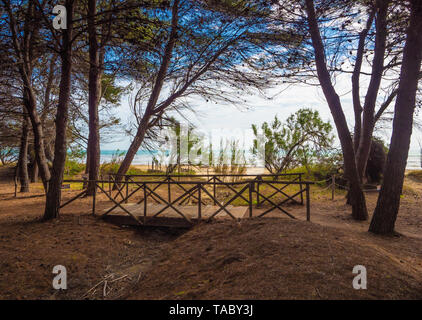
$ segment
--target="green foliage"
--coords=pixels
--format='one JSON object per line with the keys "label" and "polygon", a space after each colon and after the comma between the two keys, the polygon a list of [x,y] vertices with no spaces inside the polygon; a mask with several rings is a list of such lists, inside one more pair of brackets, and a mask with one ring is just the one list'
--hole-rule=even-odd
{"label": "green foliage", "polygon": [[82,162],[84,159],[86,155],[86,150],[85,150],[79,146],[71,146],[67,153],[67,159],[71,160],[78,161]]}
{"label": "green foliage", "polygon": [[126,87],[117,85],[115,83],[116,80],[114,75],[110,74],[103,74],[101,78],[101,82],[102,98],[104,102],[114,105],[119,105],[120,103],[121,97],[131,89],[131,85]]}
{"label": "green foliage", "polygon": [[65,165],[65,174],[68,176],[73,176],[79,174],[83,171],[85,170],[86,166],[83,162],[86,154],[86,151],[79,147],[74,147],[74,146],[68,150]]}
{"label": "green foliage", "polygon": [[144,174],[146,173],[142,170],[133,166],[130,166],[126,174],[129,175],[139,175]]}
{"label": "green foliage", "polygon": [[[218,156],[217,161],[213,166],[214,172],[217,174],[246,174],[246,168],[245,151],[241,149],[237,140],[227,141],[225,146],[223,142],[222,138],[220,141],[220,147]],[[231,178],[232,181],[236,180],[235,178]]]}
{"label": "green foliage", "polygon": [[110,162],[105,162],[100,166],[99,173],[100,175],[115,174],[116,174],[119,168],[122,161],[123,161],[122,157],[123,157],[125,153],[119,150],[117,150],[114,154],[113,152]]}
{"label": "green foliage", "polygon": [[76,160],[74,160],[67,158],[65,164],[65,174],[68,176],[73,176],[79,174],[84,171],[86,166],[82,163]]}
{"label": "green foliage", "polygon": [[262,156],[265,162],[265,167],[272,173],[280,173],[299,165],[304,166],[308,171],[313,162],[320,157],[321,154],[326,154],[331,147],[333,142],[332,127],[329,122],[324,122],[320,117],[318,111],[314,111],[308,108],[303,108],[288,117],[284,124],[275,116],[274,120],[270,123],[264,122],[261,126],[262,134],[259,133],[257,125],[252,125],[253,132],[255,136],[253,142],[252,153],[255,158]]}
{"label": "green foliage", "polygon": [[338,177],[342,177],[342,160],[343,160],[341,152],[337,151],[324,156],[317,159],[307,166],[298,166],[294,168],[286,170],[287,173],[305,173],[303,177],[306,180],[312,181],[319,182],[323,185],[327,185],[327,180],[331,179],[334,174]]}
{"label": "green foliage", "polygon": [[182,166],[186,164],[190,166],[199,166],[203,165],[203,159],[207,159],[208,154],[206,150],[203,149],[204,135],[196,131],[195,125],[189,124],[187,128],[183,128],[178,120],[172,119],[169,126],[170,131],[169,131],[165,138],[166,145],[163,151],[162,147],[159,151],[158,157],[161,158],[160,161],[154,156],[153,160],[156,164],[163,163],[165,158],[168,158],[168,173],[172,173],[181,170]]}

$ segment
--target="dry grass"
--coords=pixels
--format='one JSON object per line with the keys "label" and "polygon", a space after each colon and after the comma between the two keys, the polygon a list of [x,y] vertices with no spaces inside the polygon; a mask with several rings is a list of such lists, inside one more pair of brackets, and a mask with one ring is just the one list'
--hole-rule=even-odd
{"label": "dry grass", "polygon": [[418,182],[422,182],[422,170],[412,170],[407,173],[407,177],[411,178],[418,181]]}
{"label": "dry grass", "polygon": [[[169,245],[166,254],[148,274],[146,278],[129,297],[137,299],[352,299],[370,298],[397,299],[403,298],[418,299],[422,298],[422,258],[416,247],[421,246],[421,241],[407,238],[388,238],[382,239],[366,234],[349,234],[343,231],[304,222],[285,219],[271,219],[259,220],[255,219],[240,222],[218,222],[200,226],[185,234]],[[368,290],[356,290],[352,289],[353,267],[360,264],[366,266],[368,273]],[[398,251],[396,246],[400,247],[405,251]]]}
{"label": "dry grass", "polygon": [[[160,229],[136,229],[113,226],[90,216],[91,198],[81,199],[64,208],[60,219],[45,223],[37,221],[42,214],[44,198],[36,188],[28,195],[13,198],[13,185],[7,182],[0,185],[0,299],[112,299],[124,297],[136,299],[285,299],[387,299],[422,299],[422,218],[420,209],[422,204],[422,183],[407,179],[399,216],[396,225],[400,237],[381,237],[372,235],[367,232],[369,222],[355,222],[350,217],[350,208],[344,204],[344,192],[337,190],[335,201],[330,201],[331,191],[312,186],[312,223],[305,222],[305,209],[301,206],[287,207],[298,219],[281,218],[250,219],[241,222],[221,221],[200,225],[185,233],[171,232]],[[68,269],[68,290],[59,293],[51,287],[53,265],[64,264]],[[352,267],[358,264],[366,265],[368,272],[368,290],[357,291],[352,288]],[[366,195],[370,213],[375,206],[377,193]],[[99,197],[98,211],[111,204]],[[65,198],[70,198],[77,190],[65,191]],[[272,216],[284,216],[277,211]]]}

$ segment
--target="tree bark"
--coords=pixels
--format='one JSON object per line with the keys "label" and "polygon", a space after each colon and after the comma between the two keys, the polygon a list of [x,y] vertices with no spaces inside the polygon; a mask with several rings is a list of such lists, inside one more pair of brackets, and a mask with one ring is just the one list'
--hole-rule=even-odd
{"label": "tree bark", "polygon": [[89,145],[88,143],[86,157],[86,161],[85,174],[89,174],[90,158],[90,154]]}
{"label": "tree bark", "polygon": [[410,23],[407,32],[407,37],[404,49],[398,91],[395,106],[395,110],[393,122],[393,131],[391,139],[390,147],[384,172],[389,174],[384,174],[384,178],[381,190],[373,216],[370,224],[369,231],[378,234],[390,234],[394,232],[394,228],[400,204],[400,200],[411,137],[415,104],[416,94],[422,58],[422,2],[418,0],[411,0],[411,8]]}
{"label": "tree bark", "polygon": [[376,13],[372,11],[369,16],[367,21],[366,26],[359,34],[359,39],[356,57],[356,60],[352,76],[352,95],[354,111],[355,120],[354,135],[354,148],[356,153],[359,146],[360,135],[362,122],[361,120],[362,112],[362,108],[360,98],[360,75],[363,59],[365,48],[365,41],[369,31],[371,27]]}
{"label": "tree bark", "polygon": [[36,161],[37,161],[42,181],[43,181],[44,189],[47,190],[47,184],[51,177],[45,152],[44,135],[42,125],[40,119],[36,110],[36,104],[34,96],[29,103],[27,109],[31,122],[33,130],[34,138],[34,145]]}
{"label": "tree bark", "polygon": [[173,4],[171,30],[169,38],[164,51],[164,55],[155,81],[153,89],[149,98],[148,103],[134,139],[131,144],[117,173],[116,182],[120,182],[122,175],[126,174],[134,158],[144,139],[146,132],[148,129],[150,119],[155,112],[154,108],[155,108],[163,85],[164,81],[172,56],[174,46],[175,46],[177,35],[179,0],[175,0]]}
{"label": "tree bark", "polygon": [[58,218],[61,198],[61,186],[62,186],[67,150],[66,136],[68,117],[68,113],[71,85],[72,59],[72,45],[73,23],[74,0],[66,0],[65,4],[67,11],[67,29],[63,30],[62,41],[62,49],[60,54],[61,58],[61,73],[59,99],[56,117],[56,133],[54,153],[54,158],[52,172],[52,176],[49,182],[44,215],[43,220],[48,220]]}
{"label": "tree bark", "polygon": [[19,156],[18,163],[18,169],[20,184],[20,192],[24,193],[29,192],[29,185],[28,162],[28,156],[29,134],[29,121],[27,116],[25,115],[22,120],[22,127],[21,140]]}
{"label": "tree bark", "polygon": [[89,162],[87,167],[89,175],[89,181],[87,189],[87,195],[92,195],[95,191],[95,183],[94,181],[98,179],[98,175],[100,163],[100,144],[99,121],[99,114],[98,110],[101,94],[101,81],[103,58],[103,54],[101,54],[98,42],[95,17],[97,12],[96,7],[96,0],[88,0],[88,23],[89,45],[89,57],[90,61],[89,80],[89,96],[88,100],[89,110],[89,132],[87,154],[88,154],[87,159]]}
{"label": "tree bark", "polygon": [[384,64],[384,60],[386,48],[387,26],[387,12],[390,0],[376,0],[376,30],[374,54],[370,81],[365,98],[363,109],[362,126],[359,138],[359,146],[356,152],[356,163],[359,177],[362,182],[363,180],[372,141],[372,137],[375,124],[375,109],[377,97],[381,82]]}
{"label": "tree bark", "polygon": [[30,176],[30,180],[33,184],[34,183],[38,182],[39,170],[37,161],[34,158],[34,161],[32,163]]}
{"label": "tree bark", "polygon": [[347,123],[341,104],[340,99],[333,86],[331,80],[326,64],[325,54],[316,16],[314,5],[312,0],[306,0],[306,8],[308,24],[314,50],[317,72],[320,83],[334,120],[337,130],[342,149],[344,161],[345,176],[349,182],[350,186],[350,193],[352,205],[352,215],[355,220],[366,220],[368,217],[365,198],[362,189],[356,165],[353,142],[349,131]]}
{"label": "tree bark", "polygon": [[31,79],[32,71],[32,53],[31,38],[32,34],[30,26],[33,22],[34,12],[34,4],[30,0],[27,11],[22,44],[19,40],[16,27],[16,22],[9,2],[5,2],[9,18],[9,24],[12,36],[12,40],[15,53],[19,61],[21,61],[18,68],[23,82],[25,102],[24,105],[29,116],[32,125],[34,136],[34,145],[36,156],[40,171],[41,176],[45,190],[47,190],[47,184],[50,178],[50,173],[44,149],[44,135],[40,118],[37,109],[37,102],[33,88]]}
{"label": "tree bark", "polygon": [[124,159],[121,164],[117,173],[116,182],[120,182],[122,175],[126,174],[133,160],[143,141],[148,128],[148,124],[150,117],[145,115],[144,116],[140,124],[137,131],[136,135],[129,148],[126,154]]}

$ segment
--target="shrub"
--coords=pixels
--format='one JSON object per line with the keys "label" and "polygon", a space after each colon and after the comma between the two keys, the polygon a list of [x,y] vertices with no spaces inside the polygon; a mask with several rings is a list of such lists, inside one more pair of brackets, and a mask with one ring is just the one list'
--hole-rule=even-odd
{"label": "shrub", "polygon": [[120,166],[120,164],[119,163],[115,163],[109,162],[110,163],[105,163],[101,164],[99,172],[101,176],[102,175],[115,174],[117,173]]}
{"label": "shrub", "polygon": [[131,166],[130,166],[127,172],[127,175],[139,175],[146,174],[146,172],[138,168]]}
{"label": "shrub", "polygon": [[378,183],[381,181],[386,159],[386,149],[382,140],[377,138],[373,138],[369,155],[365,174],[367,178],[369,183]]}
{"label": "shrub", "polygon": [[85,164],[81,163],[76,160],[68,159],[66,159],[65,166],[65,174],[69,176],[73,176],[79,174],[85,170]]}

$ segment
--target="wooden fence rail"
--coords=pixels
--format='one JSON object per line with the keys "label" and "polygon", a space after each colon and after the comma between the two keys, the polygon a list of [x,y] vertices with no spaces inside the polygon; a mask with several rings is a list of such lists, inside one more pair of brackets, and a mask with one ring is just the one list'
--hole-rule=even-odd
{"label": "wooden fence rail", "polygon": [[[163,180],[136,180],[136,178],[149,176],[157,179],[157,175],[125,175],[118,180],[116,175],[109,175],[107,180],[96,180],[92,204],[92,214],[96,216],[97,193],[103,193],[113,206],[100,215],[104,218],[115,210],[119,209],[134,219],[140,225],[147,224],[148,218],[156,218],[162,215],[166,210],[171,209],[181,218],[190,224],[194,223],[193,219],[197,221],[212,219],[223,212],[233,219],[237,219],[229,207],[234,201],[239,201],[248,208],[248,217],[254,217],[254,209],[262,208],[256,217],[262,217],[277,209],[291,218],[296,218],[283,206],[289,201],[303,206],[306,198],[306,219],[310,222],[310,186],[313,182],[302,180],[302,173],[284,175],[293,177],[293,180],[278,180],[282,175],[174,175],[159,176]],[[139,205],[143,204],[143,216],[137,216],[131,212],[129,207],[125,207],[129,200],[140,194],[142,198],[134,203]],[[184,211],[182,207],[191,201],[197,203],[197,213],[195,218],[189,217]],[[207,217],[203,217],[203,207],[207,205],[207,201],[219,207]],[[148,215],[148,201],[153,201],[164,206],[153,214]],[[83,191],[61,205],[62,208],[86,194],[86,188]],[[222,176],[241,177],[240,181],[223,181]],[[178,181],[174,177],[193,178],[207,178],[203,180],[188,180]],[[298,191],[289,193],[286,189],[290,186],[298,186]],[[85,180],[66,180],[63,182],[72,183],[88,182]],[[166,195],[157,191],[161,187],[167,187]],[[217,191],[224,191],[224,200],[220,199]],[[172,191],[178,190],[182,194],[174,196]],[[263,189],[272,191],[269,195],[264,193]],[[279,195],[283,200],[274,198]],[[257,198],[254,202],[254,193]]]}

